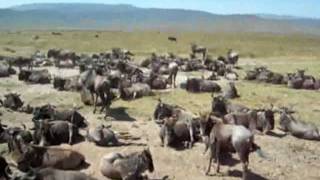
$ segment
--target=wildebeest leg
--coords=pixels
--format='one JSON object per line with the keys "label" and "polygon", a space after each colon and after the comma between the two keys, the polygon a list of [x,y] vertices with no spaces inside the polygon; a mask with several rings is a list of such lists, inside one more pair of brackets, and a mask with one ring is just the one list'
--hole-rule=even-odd
{"label": "wildebeest leg", "polygon": [[217,166],[216,172],[219,173],[220,171],[220,151],[221,147],[220,149],[221,143],[222,142],[218,141],[216,143],[215,151],[215,155]]}
{"label": "wildebeest leg", "polygon": [[[93,96],[94,109],[93,113],[97,112],[96,111],[97,102],[98,96],[98,95],[97,92],[95,95],[93,94],[92,98]],[[95,97],[96,97],[96,98],[95,99]]]}
{"label": "wildebeest leg", "polygon": [[100,96],[99,96],[101,100],[103,105],[102,106],[100,110],[100,112],[101,114],[106,107],[107,106],[106,102],[107,104],[106,99],[104,93],[100,93]]}
{"label": "wildebeest leg", "polygon": [[68,125],[69,131],[69,140],[68,144],[71,145],[72,144],[73,132],[73,124],[69,123]]}
{"label": "wildebeest leg", "polygon": [[194,141],[194,134],[193,129],[191,123],[190,125],[191,121],[188,125],[189,126],[188,129],[189,127],[190,139],[189,148],[192,148]]}
{"label": "wildebeest leg", "polygon": [[242,162],[243,171],[242,175],[242,179],[245,180],[247,176],[248,167],[249,161],[249,153],[250,153],[248,149],[245,146],[244,149],[243,147],[239,153],[241,162]]}
{"label": "wildebeest leg", "polygon": [[205,174],[208,175],[211,169],[211,166],[214,154],[215,150],[214,152],[214,149],[215,148],[212,143],[210,148],[211,150],[210,151],[210,155],[209,162],[207,170]]}

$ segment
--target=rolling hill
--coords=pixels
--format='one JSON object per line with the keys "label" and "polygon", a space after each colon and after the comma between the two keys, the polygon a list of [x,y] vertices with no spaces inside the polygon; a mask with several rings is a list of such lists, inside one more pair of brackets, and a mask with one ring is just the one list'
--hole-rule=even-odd
{"label": "rolling hill", "polygon": [[176,9],[139,8],[131,5],[122,4],[118,5],[94,4],[77,4],[67,3],[65,4],[30,4],[17,6],[5,9],[0,9],[0,30],[60,29],[101,30],[119,30],[123,31],[144,30],[171,31],[193,31],[216,32],[220,31],[227,32],[258,32],[281,33],[300,33],[320,35],[320,19],[311,19],[282,16],[268,15],[262,14],[258,15],[219,15],[206,12],[190,10]]}

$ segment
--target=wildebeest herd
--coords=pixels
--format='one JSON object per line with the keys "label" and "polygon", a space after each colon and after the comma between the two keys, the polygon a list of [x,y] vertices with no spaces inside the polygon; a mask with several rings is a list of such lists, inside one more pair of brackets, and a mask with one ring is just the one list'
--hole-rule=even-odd
{"label": "wildebeest herd", "polygon": [[[139,65],[135,64],[133,60],[134,54],[126,49],[115,48],[110,52],[89,55],[85,54],[79,55],[71,51],[59,49],[50,49],[46,56],[38,52],[30,58],[22,57],[1,57],[0,72],[0,77],[8,77],[17,73],[15,65],[18,69],[18,80],[33,84],[47,84],[52,83],[54,88],[60,91],[71,91],[79,93],[82,103],[86,105],[93,105],[92,112],[96,113],[97,106],[100,106],[100,113],[104,113],[105,120],[111,117],[110,109],[113,102],[121,99],[127,101],[153,95],[159,90],[181,87],[192,93],[208,92],[212,93],[211,108],[209,112],[191,112],[178,105],[165,103],[160,97],[153,113],[153,120],[160,128],[159,135],[162,146],[176,148],[192,148],[194,144],[200,142],[205,145],[204,154],[208,149],[210,154],[205,175],[209,175],[213,160],[217,165],[215,170],[219,174],[221,156],[225,153],[237,153],[242,164],[242,178],[247,179],[250,152],[257,152],[260,157],[267,158],[261,147],[254,140],[254,135],[266,135],[275,128],[275,113],[279,113],[281,130],[298,138],[310,140],[320,140],[320,132],[317,127],[299,120],[293,115],[295,111],[286,107],[275,107],[271,104],[269,108],[250,108],[240,104],[233,103],[230,99],[239,98],[241,94],[237,91],[236,82],[239,77],[236,70],[240,68],[237,64],[239,57],[233,50],[229,50],[226,57],[221,56],[216,59],[209,57],[207,48],[192,44],[190,58],[182,58],[172,54],[165,56],[160,56],[154,53]],[[89,128],[90,123],[78,110],[76,105],[71,109],[63,108],[48,104],[37,107],[33,107],[23,101],[18,93],[9,92],[0,99],[0,105],[11,111],[32,114],[32,128],[10,126],[0,123],[0,143],[7,143],[9,152],[15,155],[12,163],[0,156],[0,179],[33,180],[54,180],[66,179],[75,180],[94,179],[90,175],[76,171],[91,166],[86,161],[86,157],[79,152],[61,147],[50,147],[65,144],[76,144],[86,140],[102,147],[126,145],[110,127],[102,124],[98,126]],[[149,148],[129,154],[123,154],[116,152],[101,157],[100,166],[100,171],[103,176],[112,179],[124,179],[128,180],[149,179],[144,173],[148,171],[152,173],[155,169],[157,161],[153,157]],[[264,67],[258,67],[247,72],[245,79],[277,84],[287,84],[289,88],[300,89],[320,89],[320,81],[300,70],[296,73],[285,76],[278,73],[272,72]],[[79,67],[79,75],[70,77],[54,76],[44,67],[52,65],[61,68],[72,68]],[[200,71],[211,71],[211,77],[189,78],[184,82],[177,82],[178,71]],[[227,88],[222,88],[216,80],[223,79],[228,80]],[[196,57],[198,53],[202,54],[201,58]],[[32,67],[40,67],[37,71]],[[167,175],[161,179],[168,179]],[[170,40],[175,41],[171,36]]]}

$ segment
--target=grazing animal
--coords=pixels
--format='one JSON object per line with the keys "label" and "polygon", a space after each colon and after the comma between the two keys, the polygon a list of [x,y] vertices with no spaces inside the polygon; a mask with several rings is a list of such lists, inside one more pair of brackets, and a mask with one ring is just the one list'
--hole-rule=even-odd
{"label": "grazing animal", "polygon": [[202,120],[204,130],[201,132],[210,132],[209,136],[206,135],[208,139],[206,143],[208,148],[210,146],[210,155],[208,168],[206,172],[207,176],[209,174],[211,167],[212,161],[214,158],[217,164],[216,171],[218,174],[220,170],[220,162],[221,154],[230,152],[233,153],[237,153],[242,163],[242,170],[243,168],[242,179],[244,180],[247,178],[247,174],[249,162],[249,154],[254,151],[261,151],[260,147],[254,143],[254,135],[248,130],[245,127],[237,125],[223,124],[222,120],[217,118],[209,115],[207,119]]}
{"label": "grazing animal", "polygon": [[89,129],[87,132],[87,137],[88,141],[93,142],[97,145],[100,146],[107,146],[111,144],[111,145],[116,146],[120,143],[119,142],[115,134],[110,128],[103,125],[100,125],[95,128]]}
{"label": "grazing animal", "polygon": [[299,121],[294,118],[289,111],[285,110],[281,110],[280,119],[280,126],[282,130],[289,133],[294,136],[298,138],[309,140],[315,140],[320,141],[320,132],[318,128],[315,125],[306,123],[306,122]]}
{"label": "grazing animal", "polygon": [[168,40],[173,42],[177,42],[177,38],[172,36],[170,36],[169,35]]}
{"label": "grazing animal", "polygon": [[119,153],[112,153],[108,154],[103,157],[102,158],[100,164],[100,171],[102,175],[108,178],[114,179],[131,180],[141,180],[143,179],[142,174],[143,173],[147,170],[148,170],[153,173],[154,169],[153,159],[149,149],[146,149],[141,152],[138,152],[127,155],[123,155]]}

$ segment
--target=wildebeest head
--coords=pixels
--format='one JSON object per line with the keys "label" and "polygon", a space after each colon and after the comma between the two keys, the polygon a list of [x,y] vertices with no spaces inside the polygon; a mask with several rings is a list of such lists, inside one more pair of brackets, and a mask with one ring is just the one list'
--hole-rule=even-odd
{"label": "wildebeest head", "polygon": [[33,113],[33,120],[46,119],[51,119],[53,114],[55,110],[55,107],[49,104],[39,107],[35,108],[34,112]]}
{"label": "wildebeest head", "polygon": [[148,149],[144,149],[141,155],[142,155],[143,161],[144,161],[146,166],[147,166],[146,169],[147,169],[151,172],[155,171],[154,170],[154,167],[152,155],[149,149],[148,147]]}
{"label": "wildebeest head", "polygon": [[225,115],[226,113],[227,115],[227,103],[224,97],[220,95],[218,96],[216,96],[212,95],[212,111],[215,116],[221,117]]}
{"label": "wildebeest head", "polygon": [[156,122],[158,122],[163,119],[167,117],[169,117],[173,115],[173,107],[171,105],[163,103],[161,100],[162,99],[158,99],[158,103],[155,109],[154,114],[154,120],[155,118]]}

